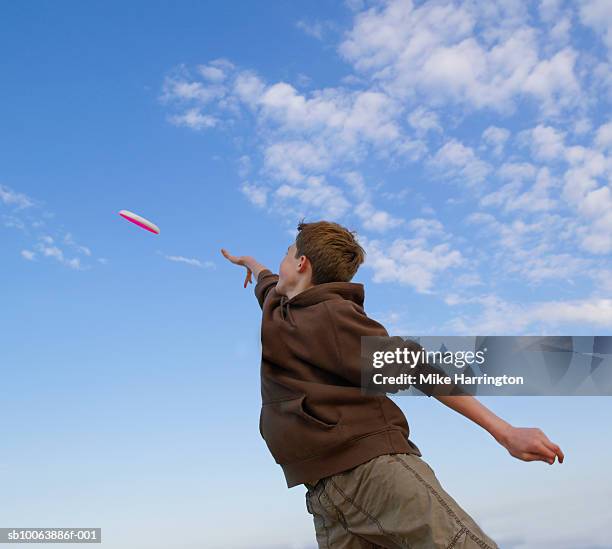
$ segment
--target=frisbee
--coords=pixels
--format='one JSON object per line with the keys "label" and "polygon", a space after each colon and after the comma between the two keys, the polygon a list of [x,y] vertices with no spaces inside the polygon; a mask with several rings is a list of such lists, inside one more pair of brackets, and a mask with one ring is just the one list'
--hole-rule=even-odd
{"label": "frisbee", "polygon": [[135,224],[155,234],[159,234],[160,230],[157,226],[148,220],[132,212],[125,210],[121,210],[119,213],[122,217]]}

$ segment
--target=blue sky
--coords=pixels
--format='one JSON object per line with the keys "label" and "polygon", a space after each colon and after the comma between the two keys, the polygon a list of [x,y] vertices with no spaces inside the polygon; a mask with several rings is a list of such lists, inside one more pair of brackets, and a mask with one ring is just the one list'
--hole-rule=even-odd
{"label": "blue sky", "polygon": [[[1,526],[102,526],[105,546],[114,548],[314,548],[314,530],[301,487],[289,490],[258,432],[259,403],[260,312],[251,287],[243,289],[244,272],[221,257],[221,246],[238,255],[252,255],[275,272],[300,220],[332,219],[356,231],[368,257],[353,281],[366,284],[366,312],[400,335],[607,335],[612,327],[612,119],[612,7],[606,0],[519,2],[347,2],[137,2],[4,4],[1,9],[0,251],[2,295],[0,321],[0,434]],[[482,402],[515,426],[539,426],[566,454],[565,464],[524,463],[513,458],[485,432],[432,399],[393,397],[406,413],[413,438],[445,487],[504,548],[608,549],[611,514],[604,488],[610,484],[608,423],[612,406],[609,397],[483,398]],[[162,229],[159,237],[139,229],[116,215],[123,208],[148,217]]]}

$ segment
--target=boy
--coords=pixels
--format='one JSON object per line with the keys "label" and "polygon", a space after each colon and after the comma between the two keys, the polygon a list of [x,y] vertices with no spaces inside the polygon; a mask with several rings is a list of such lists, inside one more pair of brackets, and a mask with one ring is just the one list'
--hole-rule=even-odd
{"label": "boy", "polygon": [[[466,548],[499,549],[497,545],[441,486],[432,468],[423,460],[420,450],[409,438],[408,424],[402,410],[385,394],[366,395],[361,391],[361,336],[389,336],[383,326],[367,316],[363,308],[364,292],[362,284],[350,282],[366,255],[351,231],[333,222],[322,221],[298,224],[298,235],[281,262],[278,275],[248,256],[234,257],[222,248],[223,255],[232,262],[246,267],[245,289],[254,273],[257,282],[254,291],[262,310],[261,339],[262,343],[260,432],[276,462],[282,467],[288,487],[305,484],[307,511],[312,514],[319,548],[401,548],[436,549]],[[537,428],[516,428],[498,417],[473,397],[465,394],[435,395],[436,399],[483,427],[516,458],[527,461],[563,462],[563,452]],[[414,386],[431,398],[434,389],[423,385]]]}

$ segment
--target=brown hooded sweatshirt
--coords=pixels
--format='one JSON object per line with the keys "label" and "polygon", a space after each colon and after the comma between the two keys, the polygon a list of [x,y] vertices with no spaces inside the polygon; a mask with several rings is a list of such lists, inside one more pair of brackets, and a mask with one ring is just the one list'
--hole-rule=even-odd
{"label": "brown hooded sweatshirt", "polygon": [[[290,299],[276,292],[277,275],[266,269],[260,272],[254,291],[262,310],[261,339],[262,344],[261,383],[262,405],[259,424],[260,432],[276,462],[282,466],[288,488],[307,482],[314,484],[321,478],[352,468],[379,455],[397,453],[412,453],[422,456],[418,447],[408,438],[409,426],[401,409],[385,394],[365,395],[361,388],[361,336],[388,336],[386,329],[378,322],[368,317],[363,309],[364,295],[363,283],[335,282],[319,284],[302,291]],[[432,386],[414,385],[429,397],[433,394]],[[396,392],[399,388],[385,392]]]}

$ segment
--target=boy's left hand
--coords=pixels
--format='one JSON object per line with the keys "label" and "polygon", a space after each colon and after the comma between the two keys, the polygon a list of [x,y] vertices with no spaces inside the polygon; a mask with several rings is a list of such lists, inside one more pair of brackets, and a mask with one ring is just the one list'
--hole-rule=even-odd
{"label": "boy's left hand", "polygon": [[532,461],[539,460],[544,461],[550,464],[554,463],[557,456],[559,463],[563,463],[564,455],[559,446],[548,439],[541,429],[537,428],[532,428],[514,427],[512,425],[499,441],[508,451],[512,456],[525,461]]}
{"label": "boy's left hand", "polygon": [[244,283],[244,288],[246,288],[248,283],[252,284],[252,272],[249,266],[249,261],[253,259],[249,256],[234,256],[230,254],[226,249],[222,248],[221,249],[222,254],[230,261],[235,264],[243,266],[247,269],[246,275]]}

